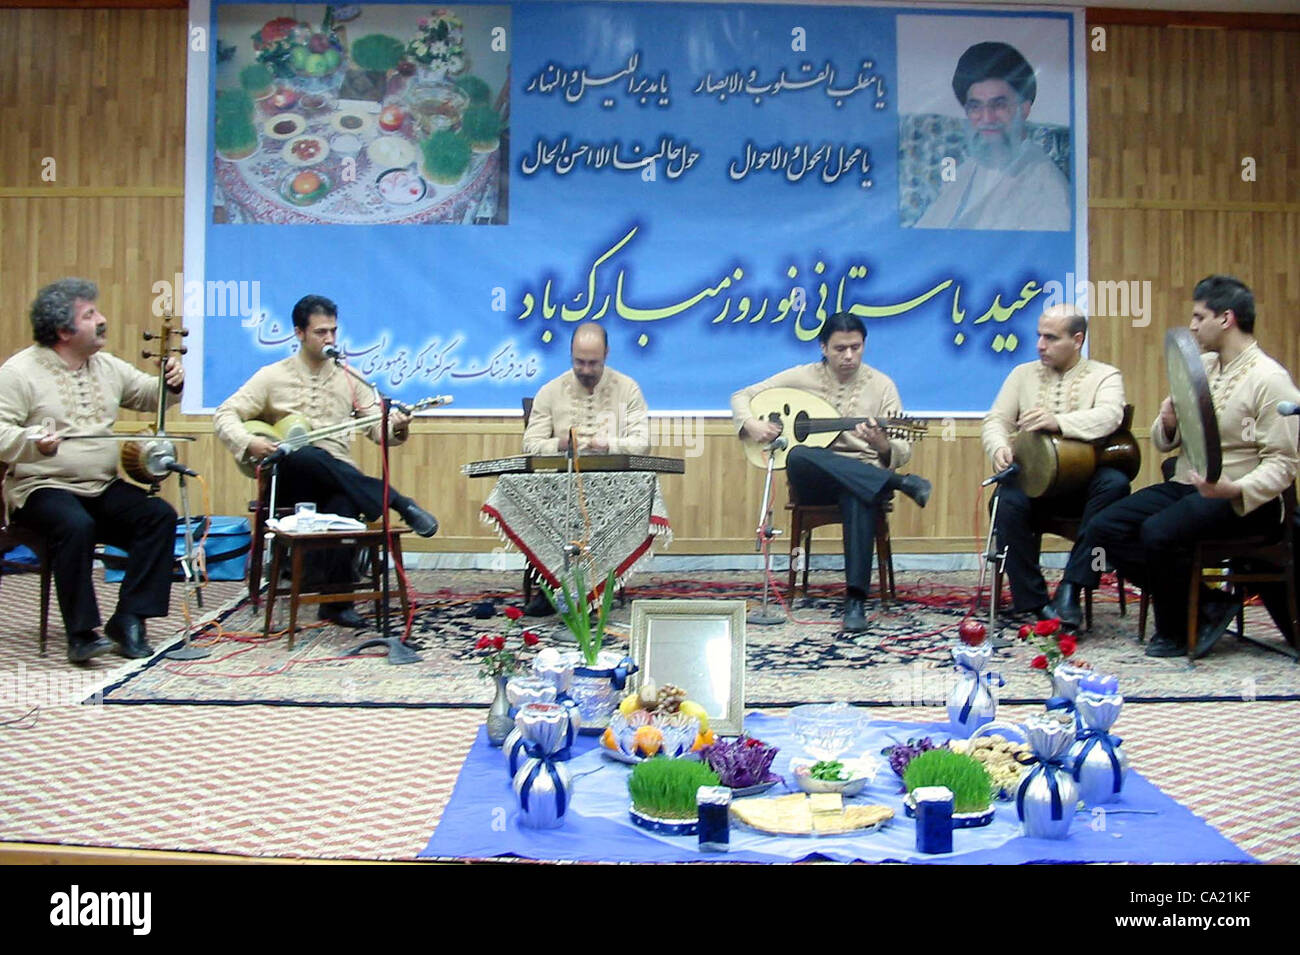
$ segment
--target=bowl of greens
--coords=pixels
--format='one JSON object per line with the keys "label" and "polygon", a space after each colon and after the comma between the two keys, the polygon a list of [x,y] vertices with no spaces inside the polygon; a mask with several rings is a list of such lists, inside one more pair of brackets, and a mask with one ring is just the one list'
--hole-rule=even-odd
{"label": "bowl of greens", "polygon": [[845,796],[856,796],[874,779],[879,769],[879,762],[869,757],[857,759],[816,760],[807,758],[793,758],[790,763],[790,773],[799,789],[807,793],[839,793]]}

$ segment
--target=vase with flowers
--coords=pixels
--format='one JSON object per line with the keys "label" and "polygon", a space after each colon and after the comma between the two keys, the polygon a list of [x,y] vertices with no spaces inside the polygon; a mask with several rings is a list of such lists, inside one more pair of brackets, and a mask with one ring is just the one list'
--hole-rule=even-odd
{"label": "vase with flowers", "polygon": [[1041,671],[1053,682],[1053,693],[1056,694],[1056,676],[1058,668],[1066,665],[1076,669],[1082,667],[1081,662],[1073,658],[1077,648],[1077,637],[1063,631],[1060,619],[1038,620],[1034,625],[1024,624],[1018,632],[1019,639],[1026,642],[1039,651],[1030,664],[1030,668]]}
{"label": "vase with flowers", "polygon": [[572,678],[569,692],[581,715],[582,732],[600,734],[606,728],[610,716],[619,705],[628,677],[638,671],[637,665],[627,656],[604,648],[605,633],[615,588],[615,574],[611,571],[605,580],[599,610],[593,623],[587,604],[587,585],[582,566],[576,565],[573,572],[573,589],[561,579],[559,591],[553,590],[544,582],[538,586],[556,609],[578,646],[578,650],[562,654],[564,662],[573,665]]}
{"label": "vase with flowers", "polygon": [[500,746],[515,724],[510,714],[506,685],[510,677],[525,667],[528,652],[539,643],[539,638],[530,630],[519,631],[519,621],[524,614],[516,607],[507,607],[505,611],[507,622],[502,634],[483,634],[474,646],[480,658],[480,676],[493,679],[495,683],[495,695],[489,708],[486,725],[488,739],[492,746]]}
{"label": "vase with flowers", "polygon": [[443,81],[448,75],[456,76],[467,68],[467,59],[463,43],[463,22],[450,10],[440,7],[418,21],[416,35],[408,42],[405,53],[407,59],[416,65],[420,81],[427,83]]}

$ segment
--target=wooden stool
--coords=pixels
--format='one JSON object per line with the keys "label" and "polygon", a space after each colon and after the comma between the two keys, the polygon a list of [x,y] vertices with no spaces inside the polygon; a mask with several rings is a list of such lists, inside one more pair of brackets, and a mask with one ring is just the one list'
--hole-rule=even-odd
{"label": "wooden stool", "polygon": [[[358,531],[336,531],[301,534],[276,531],[271,541],[270,577],[266,598],[264,637],[270,637],[275,601],[282,592],[280,584],[281,560],[290,559],[289,649],[293,650],[299,605],[349,602],[360,600],[375,600],[376,614],[381,611],[382,591],[380,585],[378,552],[384,537],[382,527]],[[370,551],[371,590],[345,592],[303,592],[303,569],[305,556],[312,551],[339,547],[365,547]],[[402,558],[400,535],[410,530],[404,526],[392,527],[389,546],[390,566],[401,566]],[[397,587],[404,621],[408,613],[408,596],[404,576],[397,574]]]}

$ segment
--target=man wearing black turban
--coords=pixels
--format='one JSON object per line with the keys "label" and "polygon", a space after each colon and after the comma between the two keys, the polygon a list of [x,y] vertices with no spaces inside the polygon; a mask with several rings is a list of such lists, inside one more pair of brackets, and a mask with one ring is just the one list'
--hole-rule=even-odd
{"label": "man wearing black turban", "polygon": [[958,60],[951,86],[970,123],[970,154],[957,169],[955,179],[945,183],[939,195],[915,224],[919,228],[1009,229],[1063,231],[1070,227],[1070,187],[1060,170],[1026,134],[1026,122],[1038,90],[1033,68],[1017,49],[1002,42],[982,42],[969,47]]}

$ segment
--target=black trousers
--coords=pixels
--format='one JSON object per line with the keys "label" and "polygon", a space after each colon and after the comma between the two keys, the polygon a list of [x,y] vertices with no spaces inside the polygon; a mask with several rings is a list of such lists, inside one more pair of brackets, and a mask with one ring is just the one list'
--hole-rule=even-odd
{"label": "black trousers", "polygon": [[1006,549],[1005,571],[1011,588],[1013,612],[1027,612],[1040,609],[1049,602],[1048,590],[1040,568],[1042,533],[1035,529],[1043,518],[1052,515],[1081,517],[1081,532],[1070,552],[1063,579],[1082,586],[1095,587],[1099,583],[1100,572],[1093,569],[1093,555],[1084,542],[1082,531],[1096,515],[1130,494],[1130,482],[1123,473],[1113,468],[1103,467],[1096,470],[1086,487],[1076,494],[1047,498],[1030,499],[1018,487],[1008,484],[1000,487],[996,525],[997,547]]}
{"label": "black trousers", "polygon": [[[383,509],[383,482],[378,478],[367,476],[354,466],[338,459],[318,447],[308,446],[288,454],[278,465],[277,506],[289,506],[302,502],[314,502],[319,512],[372,521],[381,516]],[[332,548],[313,551],[307,557],[305,571],[309,584],[329,590],[333,586],[346,591],[353,582],[353,551],[347,548]],[[396,507],[404,498],[390,486],[387,504]]]}
{"label": "black trousers", "polygon": [[149,496],[142,488],[116,479],[99,496],[81,496],[62,489],[45,488],[34,491],[13,515],[14,520],[43,534],[48,540],[52,570],[65,630],[69,633],[91,630],[102,624],[92,579],[93,546],[101,541],[126,551],[128,555],[116,611],[144,618],[164,616],[168,614],[177,514],[165,500]]}
{"label": "black trousers", "polygon": [[1156,632],[1178,644],[1185,643],[1188,628],[1187,611],[1189,592],[1192,548],[1197,541],[1272,534],[1281,536],[1280,501],[1274,500],[1244,516],[1237,515],[1229,501],[1204,498],[1190,485],[1169,481],[1145,488],[1106,509],[1090,522],[1084,536],[1089,547],[1100,547],[1111,564],[1149,593],[1154,612]]}
{"label": "black trousers", "polygon": [[840,455],[828,449],[797,446],[787,456],[787,475],[800,503],[817,505],[838,504],[841,512],[846,584],[849,596],[863,598],[869,591],[876,526],[882,503],[892,495],[889,485],[895,476],[891,471]]}

